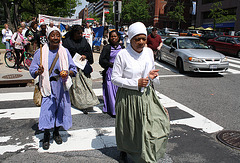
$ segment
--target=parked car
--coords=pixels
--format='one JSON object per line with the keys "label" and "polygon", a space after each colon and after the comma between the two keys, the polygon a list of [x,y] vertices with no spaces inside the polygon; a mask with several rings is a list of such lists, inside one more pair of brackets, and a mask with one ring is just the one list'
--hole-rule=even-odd
{"label": "parked car", "polygon": [[165,28],[163,29],[167,36],[179,36],[178,32],[177,32],[170,28]]}
{"label": "parked car", "polygon": [[240,57],[240,37],[238,36],[221,36],[217,37],[213,39],[209,39],[207,42],[208,45],[211,46],[212,49],[217,51],[225,53],[232,54],[238,57],[239,59]]}
{"label": "parked car", "polygon": [[192,35],[192,36],[197,37],[201,37],[202,35],[203,34],[198,31],[200,30],[189,30]]}
{"label": "parked car", "polygon": [[163,45],[160,51],[160,56],[158,59],[169,63],[178,68],[180,73],[182,73],[186,71],[199,72],[203,72],[216,73],[223,72],[227,70],[229,66],[229,63],[224,55],[211,49],[207,44],[200,39],[196,37],[183,36],[180,36],[176,37],[167,38],[163,41]]}
{"label": "parked car", "polygon": [[210,32],[212,33],[207,33],[202,36],[201,39],[205,42],[206,42],[210,39],[212,39],[222,35],[226,35],[225,34],[224,32]]}

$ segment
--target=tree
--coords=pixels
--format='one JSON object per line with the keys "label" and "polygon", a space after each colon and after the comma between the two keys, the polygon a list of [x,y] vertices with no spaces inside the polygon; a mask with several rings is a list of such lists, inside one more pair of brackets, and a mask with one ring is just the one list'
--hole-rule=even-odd
{"label": "tree", "polygon": [[211,6],[210,13],[208,17],[212,18],[213,20],[213,28],[215,31],[216,27],[216,23],[220,23],[231,20],[236,20],[236,15],[228,15],[228,11],[226,10],[224,10],[221,8],[222,4],[221,2],[217,2],[215,3]]}
{"label": "tree", "polygon": [[92,18],[94,18],[95,21],[99,22],[100,18],[96,15],[96,13],[92,14],[91,14],[87,17]]}
{"label": "tree", "polygon": [[1,4],[3,5],[4,9],[4,11],[7,22],[12,29],[17,28],[17,27],[20,23],[20,21],[29,19],[31,17],[36,17],[39,15],[37,14],[42,14],[54,16],[67,17],[67,16],[71,17],[75,13],[75,9],[74,9],[78,4],[82,4],[77,0],[27,0],[1,0]]}
{"label": "tree", "polygon": [[148,7],[147,0],[123,0],[122,3],[123,1],[122,14],[121,12],[122,23],[125,24],[130,24],[134,22],[144,22],[150,18],[149,12],[148,11]]}
{"label": "tree", "polygon": [[111,2],[113,1],[109,2],[109,14],[105,14],[105,21],[109,23],[109,24],[113,24],[114,23],[114,19],[113,6],[113,2]]}
{"label": "tree", "polygon": [[184,11],[185,7],[184,6],[184,2],[180,3],[182,2],[178,1],[173,11],[169,11],[167,14],[168,17],[169,15],[170,19],[176,20],[178,23],[178,28],[180,29],[181,22],[186,22],[184,18]]}

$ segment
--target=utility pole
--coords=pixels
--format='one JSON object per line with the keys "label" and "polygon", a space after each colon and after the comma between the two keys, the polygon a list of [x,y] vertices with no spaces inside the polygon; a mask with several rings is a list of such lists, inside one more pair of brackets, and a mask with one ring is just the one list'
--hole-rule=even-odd
{"label": "utility pole", "polygon": [[118,32],[119,18],[119,11],[118,2],[120,1],[116,0],[115,3],[115,17],[114,15],[115,21],[115,28]]}

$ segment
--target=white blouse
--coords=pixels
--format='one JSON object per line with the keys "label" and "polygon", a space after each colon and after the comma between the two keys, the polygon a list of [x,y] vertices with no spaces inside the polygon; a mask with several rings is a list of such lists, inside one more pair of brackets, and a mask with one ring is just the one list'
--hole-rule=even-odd
{"label": "white blouse", "polygon": [[153,52],[150,48],[146,47],[145,46],[143,50],[141,53],[137,53],[136,51],[132,49],[131,45],[130,45],[125,49],[121,50],[117,55],[115,59],[112,74],[111,81],[116,85],[119,87],[127,88],[128,89],[139,90],[138,85],[138,81],[140,78],[144,78],[148,76],[149,72],[155,68],[154,60],[153,56]]}

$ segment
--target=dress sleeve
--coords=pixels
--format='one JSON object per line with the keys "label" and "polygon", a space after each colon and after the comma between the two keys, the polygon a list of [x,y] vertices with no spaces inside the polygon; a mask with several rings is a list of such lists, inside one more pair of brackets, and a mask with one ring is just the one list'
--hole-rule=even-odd
{"label": "dress sleeve", "polygon": [[36,74],[35,76],[35,72],[38,70],[39,66],[38,66],[40,63],[40,50],[38,49],[35,53],[31,64],[29,70],[31,76],[35,79],[37,76]]}
{"label": "dress sleeve", "polygon": [[108,56],[110,52],[109,53],[109,49],[110,51],[109,46],[105,46],[104,48],[103,46],[103,49],[99,58],[99,64],[100,64],[102,68],[106,69],[112,65],[109,63],[109,57]]}
{"label": "dress sleeve", "polygon": [[114,84],[118,86],[119,87],[121,87],[134,90],[138,90],[138,79],[134,78],[128,79],[130,78],[125,78],[123,77],[124,69],[126,63],[124,61],[122,57],[121,59],[121,54],[119,53],[116,57],[116,59],[115,59],[113,68],[111,80],[113,83]]}
{"label": "dress sleeve", "polygon": [[67,50],[69,49],[66,49],[68,57],[69,71],[73,71],[74,72],[74,76],[76,76],[77,72],[77,70],[76,66],[73,61],[72,58],[72,57],[69,51]]}

